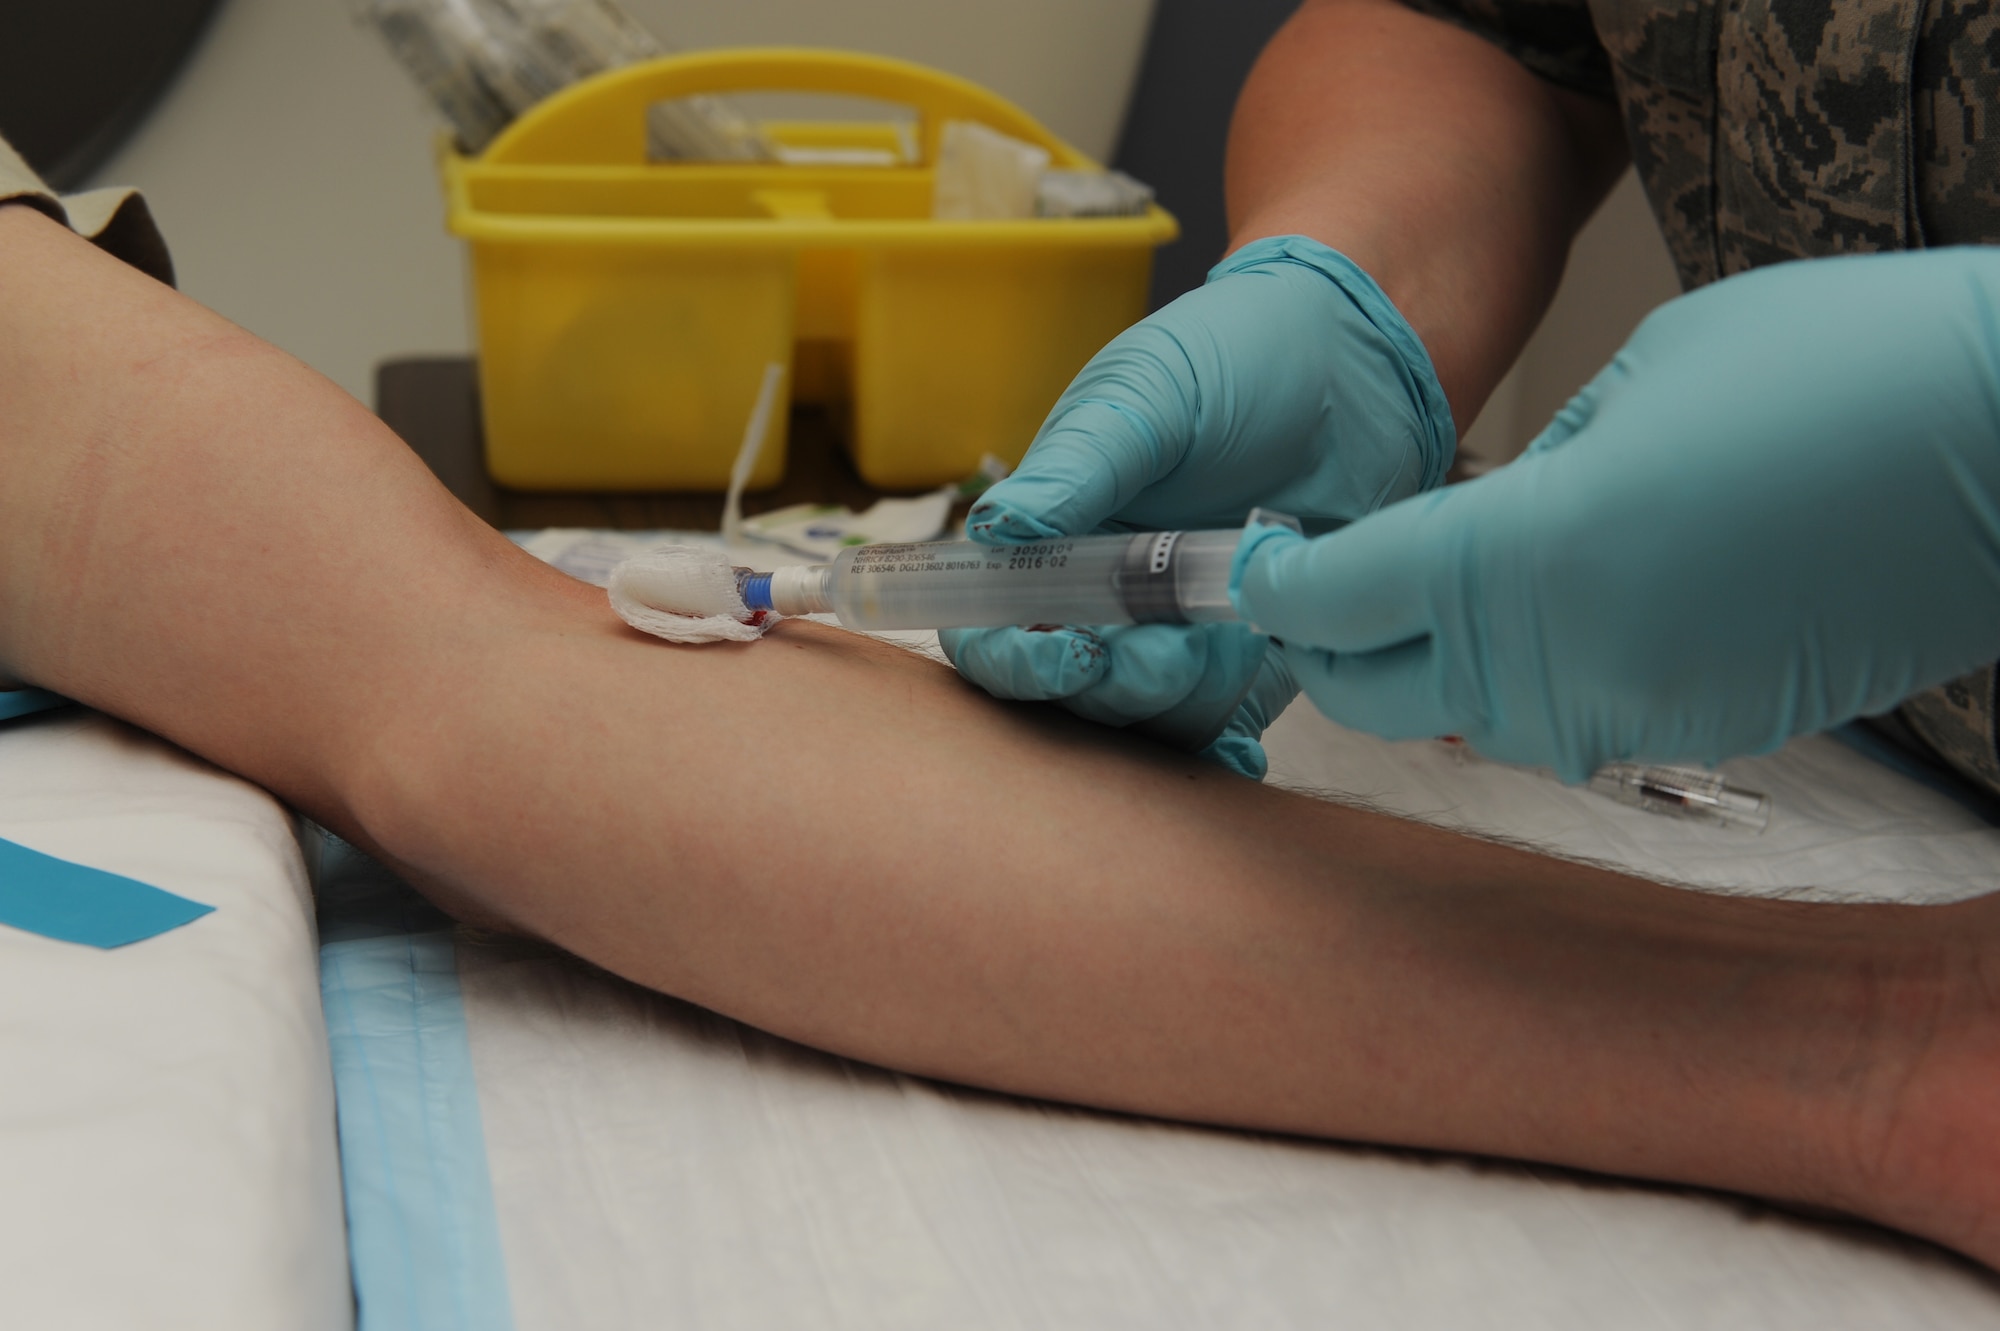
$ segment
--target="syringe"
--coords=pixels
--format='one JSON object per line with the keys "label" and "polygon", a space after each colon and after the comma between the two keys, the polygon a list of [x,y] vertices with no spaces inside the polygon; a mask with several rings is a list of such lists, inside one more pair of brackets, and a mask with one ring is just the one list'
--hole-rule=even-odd
{"label": "syringe", "polygon": [[[770,617],[830,613],[849,627],[871,630],[1056,625],[1199,624],[1241,620],[1228,595],[1229,576],[1242,530],[1202,530],[1066,537],[1028,545],[995,547],[967,541],[862,545],[843,550],[830,563],[756,571],[689,547],[665,547],[627,561],[612,572],[612,602],[635,627],[681,642],[756,637]],[[1599,770],[1589,782],[1594,790],[1648,811],[1761,831],[1770,818],[1770,800],[1702,769],[1615,762]],[[1296,524],[1284,516],[1256,509],[1247,525]],[[1243,697],[1223,697],[1213,719],[1218,729]],[[1464,741],[1449,737],[1462,761]]]}
{"label": "syringe", "polygon": [[996,547],[965,541],[857,546],[841,552],[828,564],[782,568],[769,573],[737,569],[737,589],[747,609],[789,615],[830,612],[847,626],[864,629],[935,628],[1049,624],[1203,623],[1239,619],[1228,597],[1228,570],[1243,533],[1239,529],[1067,537],[1028,545]]}

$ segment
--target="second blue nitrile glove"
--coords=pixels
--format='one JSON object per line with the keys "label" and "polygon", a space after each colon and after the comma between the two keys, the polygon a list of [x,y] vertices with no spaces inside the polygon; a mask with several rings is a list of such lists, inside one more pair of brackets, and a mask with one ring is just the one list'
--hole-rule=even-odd
{"label": "second blue nitrile glove", "polygon": [[1233,596],[1248,619],[1279,638],[1308,697],[1336,722],[1395,738],[1459,734],[1493,758],[1551,767],[1573,782],[1614,759],[1711,761],[1775,748],[1789,738],[1879,710],[2000,656],[2000,250],[1969,248],[1786,263],[1728,279],[1662,306],[1521,459],[1485,477],[1396,505],[1315,541],[1287,532],[1259,532],[1239,547]]}
{"label": "second blue nitrile glove", "polygon": [[[1294,235],[1255,241],[1216,266],[1206,283],[1121,334],[1090,362],[1059,400],[1016,473],[987,492],[968,517],[968,534],[984,543],[1018,543],[1098,530],[1233,527],[1259,504],[1295,515],[1319,531],[1441,482],[1456,443],[1450,413],[1423,344],[1372,279],[1345,257],[1315,241]],[[1197,749],[1221,731],[1228,743],[1209,752],[1239,770],[1262,775],[1263,760],[1255,734],[1290,699],[1273,700],[1290,683],[1232,629],[1142,627],[1091,631],[953,630],[941,635],[946,650],[965,675],[1002,697],[1051,699],[1109,725],[1142,725]],[[1245,698],[1242,708],[1199,718],[1199,698]]]}

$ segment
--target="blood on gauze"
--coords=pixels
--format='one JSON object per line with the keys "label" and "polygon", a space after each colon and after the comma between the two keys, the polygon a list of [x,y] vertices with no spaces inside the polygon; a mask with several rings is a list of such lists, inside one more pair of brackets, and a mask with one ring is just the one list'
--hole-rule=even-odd
{"label": "blood on gauze", "polygon": [[[627,559],[612,570],[607,590],[612,607],[626,623],[650,635],[678,643],[756,640],[783,617],[765,610],[749,611],[735,590],[735,571],[726,557],[715,549],[689,546],[661,546]],[[727,608],[733,613],[679,613],[661,604],[717,611]]]}

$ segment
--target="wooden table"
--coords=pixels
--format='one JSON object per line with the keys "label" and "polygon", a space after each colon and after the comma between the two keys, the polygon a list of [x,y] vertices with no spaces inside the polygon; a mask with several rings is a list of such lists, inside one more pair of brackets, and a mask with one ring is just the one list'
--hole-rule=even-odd
{"label": "wooden table", "polygon": [[[724,500],[721,493],[554,493],[514,491],[495,485],[485,471],[475,363],[470,357],[411,357],[386,360],[376,367],[376,409],[379,417],[407,442],[455,496],[482,519],[500,529],[568,527],[627,529],[718,530]],[[745,515],[805,502],[845,505],[860,512],[890,492],[877,490],[858,477],[825,412],[815,407],[793,409],[785,479],[776,489],[745,494]]]}

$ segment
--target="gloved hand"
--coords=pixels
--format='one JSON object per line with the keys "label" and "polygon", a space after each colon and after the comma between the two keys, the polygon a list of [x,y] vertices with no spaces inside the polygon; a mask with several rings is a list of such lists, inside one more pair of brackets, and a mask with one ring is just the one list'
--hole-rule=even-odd
{"label": "gloved hand", "polygon": [[992,543],[1039,541],[1108,527],[1124,530],[1234,527],[1256,506],[1273,507],[1321,530],[1442,482],[1456,443],[1451,415],[1427,353],[1407,323],[1369,276],[1343,256],[1308,237],[1290,236],[1254,241],[1211,269],[1207,282],[1121,333],[1090,361],[1059,399],[1016,472],[981,496],[966,522],[972,539]]}
{"label": "gloved hand", "polygon": [[1060,702],[1079,715],[1111,726],[1130,727],[1199,754],[1258,781],[1269,767],[1258,737],[1299,691],[1280,649],[1242,623],[1217,623],[1184,627],[1161,624],[1085,628],[941,630],[939,637],[953,664],[996,696],[1010,699]]}
{"label": "gloved hand", "polygon": [[[1349,260],[1316,241],[1296,236],[1258,240],[1216,266],[1205,284],[1129,329],[1093,358],[1058,402],[1016,474],[987,491],[968,517],[967,534],[987,544],[1021,543],[1098,530],[1233,527],[1257,504],[1282,510],[1317,528],[1344,521],[1441,481],[1456,443],[1449,410],[1422,343],[1372,280]],[[1291,697],[1248,640],[1226,644],[1241,629],[1144,627],[1096,631],[953,630],[940,635],[947,653],[965,674],[999,696],[1058,700],[1081,714],[1115,725],[1136,724],[1195,749],[1226,731],[1230,766],[1261,776],[1264,760],[1255,736]],[[1248,688],[1257,703],[1229,707]]]}
{"label": "gloved hand", "polygon": [[1726,280],[1662,306],[1518,461],[1478,480],[1396,505],[1317,541],[1266,529],[1240,545],[1231,586],[1241,612],[1279,639],[1308,696],[1333,720],[1393,738],[1460,734],[1489,757],[1550,766],[1573,782],[1613,759],[1709,761],[1776,748],[1788,738],[1873,712],[2000,656],[2000,251],[1973,248],[1787,263]]}

